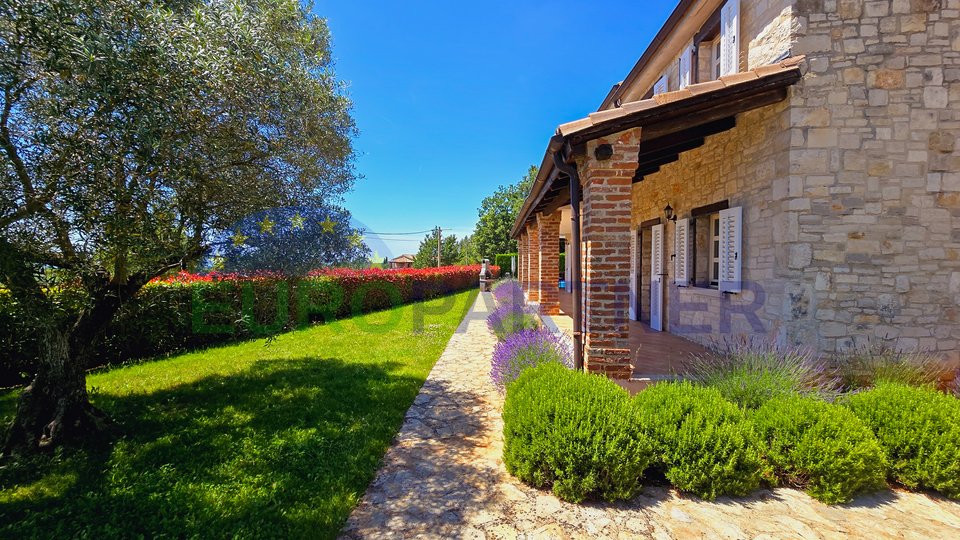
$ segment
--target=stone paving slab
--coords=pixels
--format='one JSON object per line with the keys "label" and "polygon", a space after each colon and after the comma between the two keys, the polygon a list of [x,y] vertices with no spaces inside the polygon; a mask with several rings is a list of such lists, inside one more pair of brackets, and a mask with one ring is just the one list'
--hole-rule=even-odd
{"label": "stone paving slab", "polygon": [[406,415],[404,424],[386,455],[376,477],[343,529],[341,539],[382,538],[459,538],[482,539],[545,538],[766,539],[789,538],[814,539],[960,539],[960,504],[936,497],[900,491],[886,491],[861,497],[849,505],[827,507],[799,491],[790,489],[762,490],[747,498],[722,498],[708,503],[663,487],[646,488],[640,496],[628,502],[574,505],[560,501],[551,494],[525,486],[505,472],[502,460],[501,398],[489,381],[489,361],[496,340],[486,327],[485,318],[493,304],[489,293],[482,293],[450,341]]}

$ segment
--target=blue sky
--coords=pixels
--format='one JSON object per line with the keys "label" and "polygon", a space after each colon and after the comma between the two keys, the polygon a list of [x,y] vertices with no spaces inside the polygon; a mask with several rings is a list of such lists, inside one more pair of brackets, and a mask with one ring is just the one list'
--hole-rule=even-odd
{"label": "blue sky", "polygon": [[[360,134],[356,142],[358,172],[363,176],[345,202],[357,222],[373,232],[405,232],[427,230],[438,225],[460,237],[473,231],[480,201],[500,184],[516,182],[531,164],[540,164],[548,139],[558,124],[582,117],[595,110],[612,85],[626,75],[672,10],[674,2],[555,1],[551,2],[316,1],[314,11],[329,20],[338,77],[348,83]],[[392,238],[381,245],[370,236],[367,241],[381,257],[416,251],[423,235]]]}

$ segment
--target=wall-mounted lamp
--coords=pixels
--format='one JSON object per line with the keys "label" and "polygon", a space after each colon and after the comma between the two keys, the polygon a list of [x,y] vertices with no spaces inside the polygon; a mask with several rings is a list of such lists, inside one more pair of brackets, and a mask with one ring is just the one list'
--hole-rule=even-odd
{"label": "wall-mounted lamp", "polygon": [[668,204],[664,209],[664,212],[666,220],[676,222],[677,218],[672,207]]}

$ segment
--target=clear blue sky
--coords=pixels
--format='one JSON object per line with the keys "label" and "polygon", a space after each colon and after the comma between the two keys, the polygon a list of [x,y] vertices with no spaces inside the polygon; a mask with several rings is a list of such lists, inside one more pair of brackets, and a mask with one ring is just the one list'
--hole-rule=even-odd
{"label": "clear blue sky", "polygon": [[[439,225],[459,237],[472,232],[480,201],[499,185],[517,181],[531,164],[540,164],[547,142],[557,125],[594,112],[613,84],[624,78],[676,4],[672,2],[555,1],[503,2],[316,0],[314,11],[329,20],[338,77],[348,83],[360,134],[356,142],[358,172],[363,176],[345,202],[357,222],[373,232],[401,232],[427,230]],[[416,251],[422,234],[382,245],[367,239],[381,257]]]}

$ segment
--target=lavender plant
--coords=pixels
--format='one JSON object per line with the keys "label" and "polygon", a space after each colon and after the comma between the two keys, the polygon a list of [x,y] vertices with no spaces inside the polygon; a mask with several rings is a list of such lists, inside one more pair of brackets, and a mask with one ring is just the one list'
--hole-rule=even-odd
{"label": "lavender plant", "polygon": [[501,281],[495,285],[492,291],[494,297],[498,305],[521,305],[524,300],[522,288],[518,281],[510,279]]}
{"label": "lavender plant", "polygon": [[757,337],[721,341],[715,344],[711,353],[696,356],[688,366],[687,377],[700,384],[717,388],[727,399],[747,409],[756,409],[771,398],[808,393],[831,394],[837,387],[836,377],[808,350],[801,347],[780,347],[767,337]]}
{"label": "lavender plant", "polygon": [[499,341],[503,341],[516,332],[526,329],[535,329],[540,327],[540,322],[538,316],[528,308],[526,308],[519,304],[505,303],[499,305],[488,317],[487,322],[490,329],[497,337]]}
{"label": "lavender plant", "polygon": [[568,340],[561,334],[556,334],[542,328],[531,330],[522,330],[509,336],[506,340],[498,343],[494,351],[491,366],[491,379],[494,385],[501,394],[505,392],[507,385],[518,377],[526,369],[548,363],[559,363],[572,369],[572,348]]}
{"label": "lavender plant", "polygon": [[951,369],[934,354],[915,351],[902,351],[883,343],[876,342],[861,347],[839,358],[840,374],[844,388],[851,390],[869,388],[882,382],[899,383],[914,387],[933,386],[950,379]]}

